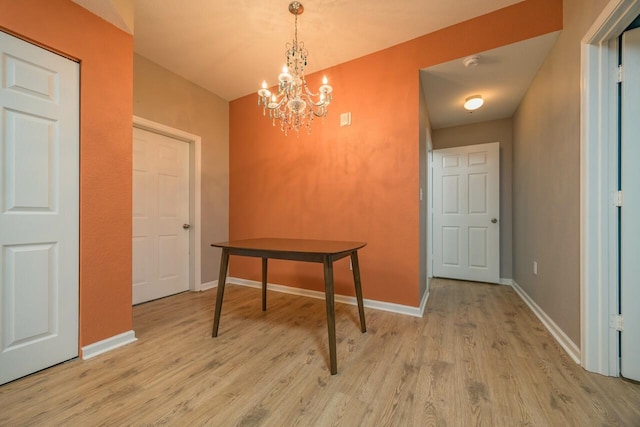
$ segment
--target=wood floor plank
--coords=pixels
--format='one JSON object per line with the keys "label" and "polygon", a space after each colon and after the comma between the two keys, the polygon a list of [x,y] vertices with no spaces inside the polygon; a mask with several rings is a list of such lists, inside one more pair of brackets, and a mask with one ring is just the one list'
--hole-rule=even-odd
{"label": "wood floor plank", "polygon": [[260,290],[231,284],[227,285],[218,338],[210,338],[215,291],[182,294],[134,307],[134,329],[139,341],[86,361],[75,359],[0,387],[0,426],[62,425],[67,426],[117,425],[310,426],[443,426],[478,425],[505,426],[575,425],[640,426],[640,384],[586,372],[568,357],[511,287],[443,280],[433,280],[430,295],[423,319],[366,309],[368,332],[361,334],[356,306],[336,304],[336,326],[338,375],[330,376],[324,300],[268,292],[269,309],[262,313]]}

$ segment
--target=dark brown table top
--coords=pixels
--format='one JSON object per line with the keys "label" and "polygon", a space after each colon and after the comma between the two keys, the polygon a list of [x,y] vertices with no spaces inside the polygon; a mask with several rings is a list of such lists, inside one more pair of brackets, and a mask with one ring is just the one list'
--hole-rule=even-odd
{"label": "dark brown table top", "polygon": [[334,241],[330,240],[314,240],[300,239],[278,238],[257,238],[253,239],[236,240],[211,244],[214,247],[234,249],[242,249],[262,251],[290,253],[292,252],[308,254],[329,255],[353,251],[361,248],[365,246],[365,242]]}

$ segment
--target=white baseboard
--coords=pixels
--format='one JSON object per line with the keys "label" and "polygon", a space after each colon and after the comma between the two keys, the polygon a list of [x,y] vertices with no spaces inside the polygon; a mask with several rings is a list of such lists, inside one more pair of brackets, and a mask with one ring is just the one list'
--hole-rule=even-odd
{"label": "white baseboard", "polygon": [[580,349],[562,330],[531,298],[516,282],[512,280],[511,286],[521,298],[525,302],[555,339],[573,360],[575,363],[580,364]]}
{"label": "white baseboard", "polygon": [[205,282],[207,283],[202,283],[199,288],[198,291],[203,291],[208,290],[214,288],[218,286],[218,280],[214,280],[216,281]]}
{"label": "white baseboard", "polygon": [[512,286],[513,284],[513,280],[509,278],[502,278],[498,279],[500,280],[499,284],[501,285]]}
{"label": "white baseboard", "polygon": [[[363,299],[364,306],[368,308],[391,312],[416,317],[422,317],[429,294],[426,292],[421,301],[420,307],[415,307],[380,301],[367,299]],[[290,294],[325,300],[325,296],[324,292],[309,290],[282,285],[269,283],[267,285],[268,290]],[[261,282],[233,277],[228,277],[226,283],[231,283],[239,285],[257,288],[261,288]],[[343,303],[351,305],[357,305],[357,301],[355,297],[340,295],[335,295],[335,302],[339,303]]]}
{"label": "white baseboard", "polygon": [[126,332],[119,334],[98,342],[82,347],[82,358],[86,360],[130,343],[137,341],[134,330],[131,330]]}

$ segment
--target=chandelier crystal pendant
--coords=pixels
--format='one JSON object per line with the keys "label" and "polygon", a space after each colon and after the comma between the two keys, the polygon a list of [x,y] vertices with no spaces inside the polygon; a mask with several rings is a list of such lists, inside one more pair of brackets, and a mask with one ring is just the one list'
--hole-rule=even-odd
{"label": "chandelier crystal pendant", "polygon": [[294,33],[293,43],[286,43],[286,63],[278,77],[278,87],[277,94],[270,91],[265,80],[262,84],[262,88],[258,92],[258,106],[263,106],[263,116],[268,111],[274,127],[279,120],[281,130],[287,135],[288,131],[292,129],[299,132],[304,126],[310,134],[313,117],[325,117],[328,111],[328,107],[332,99],[333,88],[329,85],[325,75],[317,93],[313,93],[309,88],[305,79],[304,70],[307,64],[308,52],[303,42],[298,42],[297,25],[298,15],[302,15],[304,8],[299,1],[294,1],[289,4],[289,12],[295,16]]}

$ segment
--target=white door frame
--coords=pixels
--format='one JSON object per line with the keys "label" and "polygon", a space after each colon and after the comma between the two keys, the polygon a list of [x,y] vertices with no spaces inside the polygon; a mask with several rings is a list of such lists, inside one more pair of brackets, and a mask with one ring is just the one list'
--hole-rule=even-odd
{"label": "white door frame", "polygon": [[189,191],[190,195],[189,208],[189,219],[191,226],[189,231],[190,235],[189,250],[189,290],[193,291],[197,291],[201,290],[201,179],[201,137],[196,135],[136,116],[133,116],[133,126],[141,129],[160,134],[189,143],[190,154],[189,158]]}
{"label": "white door frame", "polygon": [[608,326],[611,315],[616,314],[618,298],[617,211],[613,201],[614,194],[617,190],[617,93],[615,79],[617,60],[617,38],[623,31],[640,13],[640,0],[611,0],[583,38],[581,44],[581,208],[580,279],[581,299],[581,364],[587,370],[610,376],[619,376],[618,343],[618,332]]}
{"label": "white door frame", "polygon": [[427,229],[426,260],[427,292],[430,292],[430,284],[433,277],[433,197],[433,169],[432,165],[433,159],[433,145],[430,131],[428,128],[427,139],[427,186],[426,190],[427,196],[427,207],[426,211],[427,217]]}

